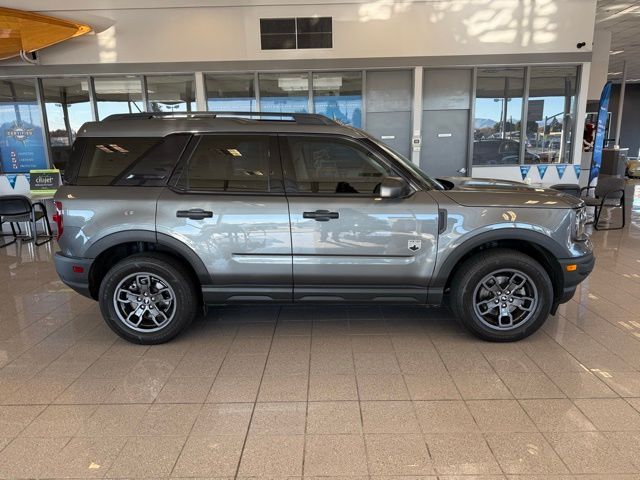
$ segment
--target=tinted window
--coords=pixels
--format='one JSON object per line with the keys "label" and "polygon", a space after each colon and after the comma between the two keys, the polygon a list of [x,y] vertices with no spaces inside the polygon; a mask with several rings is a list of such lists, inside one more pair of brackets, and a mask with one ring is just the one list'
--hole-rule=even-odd
{"label": "tinted window", "polygon": [[332,17],[310,17],[306,18],[296,18],[297,34],[297,48],[301,49],[318,48],[332,48]]}
{"label": "tinted window", "polygon": [[160,142],[153,146],[126,170],[118,178],[115,183],[120,186],[161,186],[165,185],[189,140],[192,136],[189,134],[174,134],[166,137]]}
{"label": "tinted window", "polygon": [[178,186],[183,189],[228,192],[266,192],[270,190],[269,177],[269,136],[221,135],[208,135],[202,137],[181,177]]}
{"label": "tinted window", "polygon": [[281,18],[279,19],[260,19],[261,47],[263,50],[282,49],[296,49],[296,25],[295,18]]}
{"label": "tinted window", "polygon": [[377,194],[382,178],[395,175],[389,168],[382,164],[366,149],[351,142],[335,139],[304,137],[289,137],[288,141],[290,156],[298,189],[300,193],[339,194]]}
{"label": "tinted window", "polygon": [[100,186],[109,185],[114,179],[118,177],[151,147],[160,140],[156,137],[126,137],[122,138],[94,138],[85,140],[85,147],[75,183],[79,185],[87,185]]}
{"label": "tinted window", "polygon": [[332,48],[332,17],[304,17],[300,18],[282,18],[260,19],[261,48],[264,50],[287,49]]}

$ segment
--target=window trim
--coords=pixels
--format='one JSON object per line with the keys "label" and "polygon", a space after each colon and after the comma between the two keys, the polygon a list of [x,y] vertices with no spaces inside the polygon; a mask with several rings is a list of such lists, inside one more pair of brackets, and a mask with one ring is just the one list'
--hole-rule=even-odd
{"label": "window trim", "polygon": [[[326,193],[300,192],[297,179],[295,178],[293,162],[288,138],[295,137],[337,139],[354,145],[370,153],[374,159],[397,174],[396,176],[401,178],[407,182],[411,188],[412,192],[404,198],[408,198],[417,192],[421,190],[416,184],[411,177],[408,177],[404,169],[398,167],[391,159],[387,158],[375,150],[371,149],[367,144],[347,135],[332,135],[320,133],[305,133],[292,132],[278,134],[282,163],[282,167],[285,193],[287,197],[312,197],[316,198],[320,197],[341,198],[380,198],[380,196],[372,193],[355,194],[351,193]],[[289,190],[288,187],[294,188],[296,190]]]}
{"label": "window trim", "polygon": [[[284,193],[282,166],[280,160],[279,144],[277,140],[277,134],[271,133],[247,131],[248,132],[206,132],[194,133],[184,150],[181,158],[167,183],[168,187],[177,194],[212,195],[249,196],[279,195],[283,197]],[[268,141],[268,165],[269,175],[268,179],[269,191],[233,191],[233,192],[209,189],[201,189],[193,190],[179,186],[179,182],[181,177],[188,167],[189,163],[203,138],[209,136],[259,136],[266,137]],[[276,173],[271,174],[272,171]]]}

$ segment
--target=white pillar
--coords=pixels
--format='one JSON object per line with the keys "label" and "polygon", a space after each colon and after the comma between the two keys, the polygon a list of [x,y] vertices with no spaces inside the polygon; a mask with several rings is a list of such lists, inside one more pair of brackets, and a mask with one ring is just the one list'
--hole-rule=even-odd
{"label": "white pillar", "polygon": [[[422,93],[423,89],[423,67],[415,67],[414,71],[412,116],[411,161],[418,166],[420,165],[421,146],[421,135],[423,106],[423,97]],[[417,140],[418,144],[415,143]]]}
{"label": "white pillar", "polygon": [[588,88],[588,94],[587,98],[590,100],[599,100],[602,90],[608,79],[609,58],[609,54],[611,46],[611,31],[596,29],[594,33],[592,56]]}
{"label": "white pillar", "polygon": [[205,85],[204,76],[203,72],[195,72],[195,82],[196,104],[196,109],[199,111],[207,111],[207,102]]}

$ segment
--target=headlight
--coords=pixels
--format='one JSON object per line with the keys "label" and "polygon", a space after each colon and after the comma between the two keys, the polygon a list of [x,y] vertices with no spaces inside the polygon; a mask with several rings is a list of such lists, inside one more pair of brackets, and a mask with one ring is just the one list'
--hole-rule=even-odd
{"label": "headlight", "polygon": [[575,210],[574,237],[577,240],[582,241],[587,239],[586,229],[587,217],[586,206]]}

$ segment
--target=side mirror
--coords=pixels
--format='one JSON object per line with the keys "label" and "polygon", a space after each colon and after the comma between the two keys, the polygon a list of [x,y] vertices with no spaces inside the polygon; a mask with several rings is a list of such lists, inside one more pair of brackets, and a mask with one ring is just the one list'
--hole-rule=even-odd
{"label": "side mirror", "polygon": [[411,193],[411,188],[405,180],[399,177],[386,177],[382,179],[380,186],[380,198],[401,198],[407,196]]}

